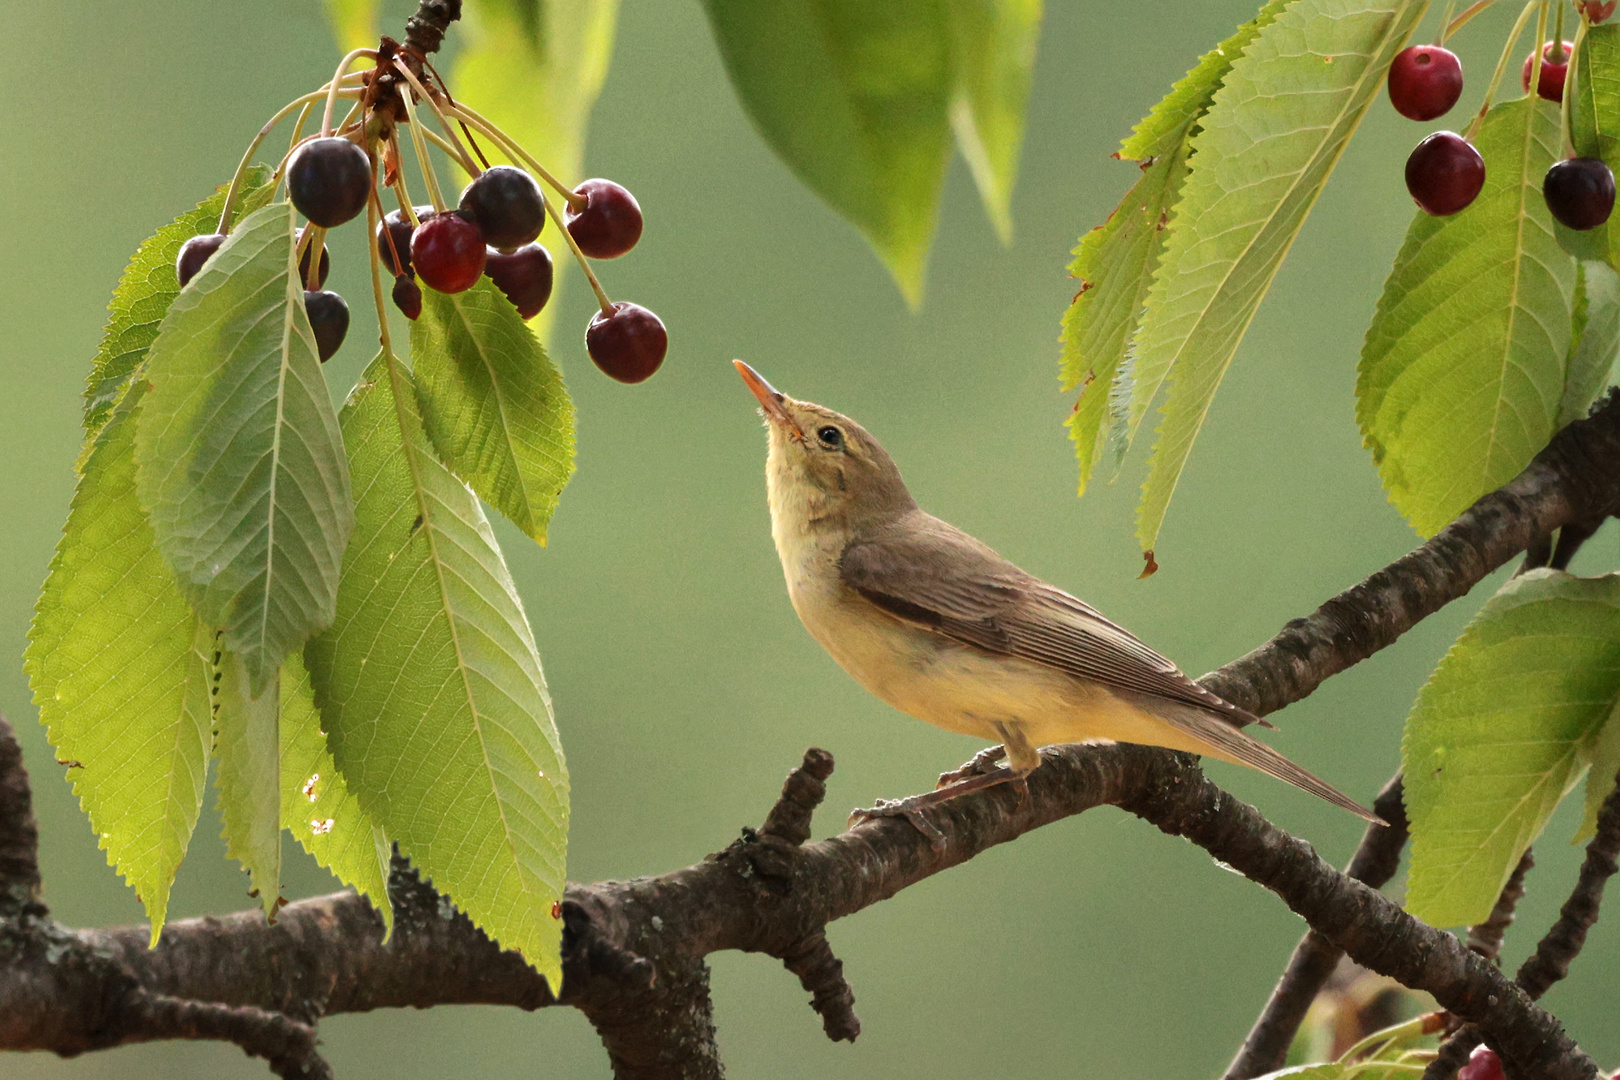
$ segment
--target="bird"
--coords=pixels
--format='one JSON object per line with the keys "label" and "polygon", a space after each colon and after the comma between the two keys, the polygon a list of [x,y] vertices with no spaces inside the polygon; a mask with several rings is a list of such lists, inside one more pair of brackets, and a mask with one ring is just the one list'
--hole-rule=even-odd
{"label": "bird", "polygon": [[904,815],[938,847],[944,836],[926,817],[927,809],[970,792],[1010,781],[1023,794],[1043,746],[1072,743],[1136,743],[1204,755],[1259,770],[1372,822],[1384,824],[1375,814],[1242,729],[1261,720],[1185,676],[1171,661],[1076,597],[1026,572],[971,535],[919,509],[892,458],[865,428],[837,411],[781,394],[748,364],[736,359],[734,366],[757,400],[768,431],[766,475],[771,528],[792,605],[806,629],[843,669],[873,695],[900,711],[939,727],[997,743],[957,770],[943,774],[935,790],[855,811],[851,819]]}

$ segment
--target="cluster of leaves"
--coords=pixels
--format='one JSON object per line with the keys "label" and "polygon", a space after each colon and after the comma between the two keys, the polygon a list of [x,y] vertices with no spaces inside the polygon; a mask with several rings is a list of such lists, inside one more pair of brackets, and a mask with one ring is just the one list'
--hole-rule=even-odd
{"label": "cluster of leaves", "polygon": [[173,261],[185,239],[212,230],[224,203],[223,190],[161,229],[138,249],[119,285],[86,394],[86,442],[69,519],[38,604],[26,664],[43,720],[112,864],[138,890],[159,939],[172,882],[198,818],[211,761],[229,853],[245,867],[269,918],[278,908],[282,828],[392,921],[384,882],[394,844],[473,920],[559,985],[560,900],[568,818],[568,781],[533,634],[479,500],[483,498],[539,542],[573,466],[573,409],[558,374],[515,310],[487,280],[456,296],[434,294],[412,329],[412,369],[385,344],[339,412],[334,408],[305,312],[297,265],[295,212],[261,170],[250,177],[241,218],[220,250],[182,290]]}

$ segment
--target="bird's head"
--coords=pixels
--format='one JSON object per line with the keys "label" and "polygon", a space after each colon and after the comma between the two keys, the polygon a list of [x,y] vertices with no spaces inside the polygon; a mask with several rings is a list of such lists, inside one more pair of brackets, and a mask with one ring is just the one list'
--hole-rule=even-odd
{"label": "bird's head", "polygon": [[853,532],[870,523],[892,517],[916,507],[894,463],[876,439],[857,423],[842,414],[813,403],[796,400],[777,391],[746,363],[733,361],[740,375],[759,401],[769,433],[767,477],[771,511],[778,527],[791,523],[801,528],[838,528]]}

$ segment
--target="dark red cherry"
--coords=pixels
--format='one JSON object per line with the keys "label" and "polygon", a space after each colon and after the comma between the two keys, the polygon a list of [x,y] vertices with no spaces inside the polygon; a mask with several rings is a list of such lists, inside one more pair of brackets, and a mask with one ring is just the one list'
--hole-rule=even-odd
{"label": "dark red cherry", "polygon": [[[376,233],[377,248],[382,265],[388,273],[397,276],[401,273],[414,273],[409,250],[414,227],[401,210],[396,209],[385,216]],[[433,215],[433,206],[416,206],[415,211],[418,220]],[[396,265],[394,259],[395,250],[399,255],[402,265]],[[388,237],[391,233],[394,247],[390,247]]]}
{"label": "dark red cherry", "polygon": [[299,145],[286,165],[289,195],[296,209],[313,223],[330,229],[354,218],[364,209],[372,186],[371,163],[365,151],[349,139],[331,136],[311,140]]}
{"label": "dark red cherry", "polygon": [[411,257],[414,268],[423,283],[443,293],[455,293],[463,291],[475,284],[483,272],[486,258],[486,246],[481,228],[475,222],[455,211],[448,211],[425,218],[411,237]]}
{"label": "dark red cherry", "polygon": [[[330,270],[330,257],[323,238],[316,278],[312,284],[309,280],[309,274],[311,255],[309,248],[305,248],[299,262],[299,273],[301,282],[309,289],[319,290],[323,287]],[[295,243],[302,246],[306,229],[300,228]]]}
{"label": "dark red cherry", "polygon": [[1575,158],[1555,163],[1545,175],[1543,185],[1544,199],[1549,210],[1558,221],[1573,230],[1588,230],[1604,224],[1612,213],[1616,196],[1615,178],[1607,165],[1600,160],[1591,158]]}
{"label": "dark red cherry", "polygon": [[1505,1080],[1505,1074],[1499,1056],[1486,1045],[1481,1044],[1472,1051],[1469,1061],[1457,1071],[1457,1080]]}
{"label": "dark red cherry", "polygon": [[666,329],[660,319],[651,311],[634,303],[615,302],[611,316],[598,310],[586,331],[587,350],[595,363],[604,373],[621,382],[631,384],[642,382],[656,372],[665,358],[668,341]]}
{"label": "dark red cherry", "polygon": [[538,314],[548,302],[553,290],[553,263],[549,252],[538,243],[529,243],[510,253],[504,253],[492,248],[487,252],[484,272],[515,306],[522,318],[529,319]]}
{"label": "dark red cherry", "polygon": [[182,289],[195,275],[224,242],[227,237],[223,234],[216,233],[195,236],[187,240],[179,251],[176,261],[176,273]]}
{"label": "dark red cherry", "polygon": [[391,291],[391,297],[396,307],[409,319],[414,321],[421,315],[423,296],[420,286],[411,275],[398,275]]}
{"label": "dark red cherry", "polygon": [[488,169],[464,189],[460,201],[460,209],[478,223],[483,230],[486,244],[493,248],[514,249],[534,241],[541,232],[546,218],[544,198],[538,183],[525,171],[509,165],[497,165]]}
{"label": "dark red cherry", "polygon": [[642,234],[643,218],[638,203],[627,189],[612,181],[598,178],[585,181],[574,189],[574,194],[586,197],[586,205],[578,210],[571,201],[566,208],[565,217],[566,227],[583,253],[593,258],[606,259],[619,257],[633,248]]}
{"label": "dark red cherry", "polygon": [[1431,134],[1420,142],[1409,157],[1404,171],[1408,191],[1420,208],[1431,215],[1444,216],[1456,213],[1471,204],[1481,191],[1485,178],[1485,165],[1477,150],[1454,132],[1442,131]]}
{"label": "dark red cherry", "polygon": [[[1556,43],[1549,41],[1542,46],[1542,64],[1537,86],[1537,93],[1541,98],[1554,102],[1560,102],[1562,98],[1570,56],[1573,50],[1573,42],[1563,41],[1563,60],[1556,64],[1549,61]],[[1528,93],[1534,57],[1534,51],[1525,59],[1521,72],[1521,86]]]}
{"label": "dark red cherry", "polygon": [[346,336],[350,317],[346,302],[335,291],[307,290],[304,294],[306,312],[316,341],[318,356],[323,363],[336,353]]}
{"label": "dark red cherry", "polygon": [[1420,45],[1406,48],[1397,55],[1389,71],[1388,88],[1391,103],[1402,116],[1419,121],[1429,121],[1444,115],[1457,103],[1463,88],[1463,74],[1459,58],[1449,50],[1436,45]]}

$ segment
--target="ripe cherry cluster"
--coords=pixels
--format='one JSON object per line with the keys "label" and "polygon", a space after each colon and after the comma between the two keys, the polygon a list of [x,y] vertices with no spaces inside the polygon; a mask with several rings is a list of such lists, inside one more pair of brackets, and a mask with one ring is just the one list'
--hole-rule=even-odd
{"label": "ripe cherry cluster", "polygon": [[[1410,154],[1405,167],[1406,186],[1417,205],[1430,215],[1443,216],[1459,213],[1477,198],[1486,180],[1486,164],[1470,139],[1481,121],[1477,117],[1466,136],[1444,130],[1426,136]],[[1447,113],[1459,100],[1464,83],[1460,59],[1442,44],[1449,27],[1442,26],[1441,42],[1407,48],[1397,55],[1389,71],[1388,86],[1391,103],[1404,117],[1429,122]],[[1571,155],[1550,167],[1543,180],[1543,199],[1554,218],[1573,230],[1588,230],[1605,224],[1614,208],[1616,189],[1612,171],[1602,160]],[[1524,59],[1520,83],[1527,94],[1533,79],[1538,97],[1563,104],[1575,44],[1556,36]],[[1601,22],[1612,14],[1617,4],[1583,0],[1577,6],[1588,23]]]}
{"label": "ripe cherry cluster", "polygon": [[[292,206],[308,221],[296,238],[307,315],[323,362],[337,351],[349,327],[349,307],[337,293],[322,289],[330,266],[324,233],[369,211],[375,230],[374,263],[393,277],[392,302],[410,320],[421,316],[424,286],[448,294],[465,291],[487,276],[526,320],[541,312],[554,290],[552,255],[537,241],[549,216],[554,219],[596,294],[600,307],[585,332],[587,350],[601,371],[622,382],[639,383],[659,369],[667,350],[667,331],[656,315],[638,304],[610,301],[586,259],[614,259],[632,250],[642,234],[644,217],[633,195],[618,183],[594,178],[567,189],[510,138],[472,110],[454,101],[426,60],[384,38],[380,49],[351,52],[328,87],[293,102],[267,124],[249,150],[227,197],[219,232],[192,238],[183,247],[175,264],[182,288],[224,242],[247,163],[273,126],[300,106],[306,115],[323,98],[327,104],[321,134],[295,141],[275,177],[285,181]],[[453,209],[446,204],[426,149],[431,141],[473,177]],[[413,206],[406,191],[399,145],[401,128],[409,133],[432,203]],[[490,165],[474,137],[474,129],[529,169],[507,164]],[[382,215],[378,187],[393,188],[400,209]],[[355,101],[349,116],[334,130],[333,111],[336,100]],[[547,200],[536,175],[555,189],[563,204],[561,215]],[[351,75],[347,67],[362,57],[376,66]],[[436,117],[441,134],[425,130],[424,115]]]}

